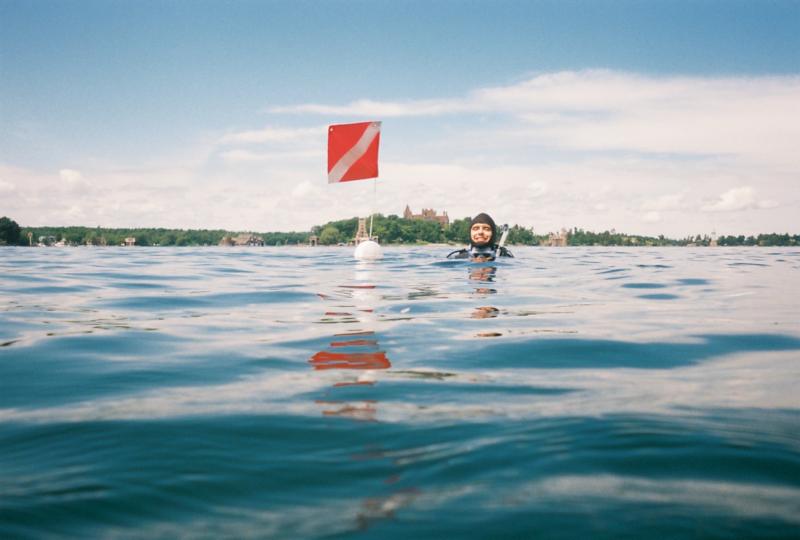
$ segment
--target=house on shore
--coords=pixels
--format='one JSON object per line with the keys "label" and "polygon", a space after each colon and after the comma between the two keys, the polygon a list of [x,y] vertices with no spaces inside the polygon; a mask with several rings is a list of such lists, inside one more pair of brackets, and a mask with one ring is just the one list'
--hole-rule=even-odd
{"label": "house on shore", "polygon": [[408,204],[405,208],[403,215],[404,219],[413,220],[433,221],[439,223],[441,227],[445,228],[449,226],[450,221],[446,210],[440,216],[435,209],[427,209],[423,208],[420,214],[413,214]]}
{"label": "house on shore", "polygon": [[560,232],[554,233],[553,232],[549,233],[548,238],[542,241],[541,245],[551,247],[564,247],[568,245],[569,231],[566,229],[562,228]]}
{"label": "house on shore", "polygon": [[261,247],[265,245],[263,238],[251,233],[242,233],[234,237],[228,236],[223,237],[219,244],[221,246],[250,246]]}

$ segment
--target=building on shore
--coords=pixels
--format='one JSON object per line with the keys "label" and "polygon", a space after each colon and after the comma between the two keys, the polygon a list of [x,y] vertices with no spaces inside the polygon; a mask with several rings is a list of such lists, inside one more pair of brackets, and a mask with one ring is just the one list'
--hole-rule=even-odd
{"label": "building on shore", "polygon": [[551,232],[546,240],[542,241],[541,245],[551,247],[564,247],[568,245],[569,231],[566,229],[562,228],[560,232],[555,233]]}
{"label": "building on shore", "polygon": [[404,219],[413,220],[420,220],[437,222],[443,227],[449,227],[450,221],[446,210],[440,216],[435,209],[427,209],[423,208],[420,214],[413,214],[408,204],[403,213]]}
{"label": "building on shore", "polygon": [[49,235],[44,236],[39,236],[37,246],[42,247],[49,247],[55,244],[56,240],[55,236]]}
{"label": "building on shore", "polygon": [[136,238],[134,237],[126,237],[124,240],[124,244],[122,245],[130,247],[131,246],[135,246],[136,242]]}
{"label": "building on shore", "polygon": [[243,233],[233,237],[227,236],[223,237],[219,244],[221,246],[255,246],[260,247],[265,245],[263,238],[251,233]]}

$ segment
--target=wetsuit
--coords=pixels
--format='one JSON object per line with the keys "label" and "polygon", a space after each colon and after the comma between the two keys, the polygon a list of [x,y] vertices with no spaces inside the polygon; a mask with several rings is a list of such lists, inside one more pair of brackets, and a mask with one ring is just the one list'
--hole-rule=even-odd
{"label": "wetsuit", "polygon": [[470,247],[454,251],[447,255],[447,259],[473,259],[478,257],[482,257],[489,261],[493,260],[497,257],[507,257],[514,258],[513,254],[504,247],[500,247],[495,245],[481,247],[470,245]]}

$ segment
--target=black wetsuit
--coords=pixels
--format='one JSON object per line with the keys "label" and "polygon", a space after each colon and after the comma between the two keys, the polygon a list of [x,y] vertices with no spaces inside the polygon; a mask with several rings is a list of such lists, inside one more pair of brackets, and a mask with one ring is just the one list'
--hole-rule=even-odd
{"label": "black wetsuit", "polygon": [[481,247],[470,245],[470,247],[454,251],[447,255],[447,259],[471,259],[479,257],[485,258],[487,260],[493,260],[497,257],[507,257],[514,258],[513,254],[504,247],[496,245]]}

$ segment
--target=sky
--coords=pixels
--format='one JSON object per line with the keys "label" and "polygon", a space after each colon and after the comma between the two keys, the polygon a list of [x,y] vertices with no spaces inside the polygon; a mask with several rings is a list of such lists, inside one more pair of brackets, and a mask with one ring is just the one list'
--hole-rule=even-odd
{"label": "sky", "polygon": [[[319,223],[377,212],[401,215],[406,206],[447,211],[452,220],[488,211],[498,223],[517,223],[541,233],[574,227],[676,237],[699,234],[800,233],[796,218],[800,199],[800,1],[382,1],[78,1],[0,0],[0,212],[24,226],[67,225],[114,227],[218,228],[259,231],[307,230]],[[380,179],[328,185],[326,139],[328,124],[381,120]]]}

